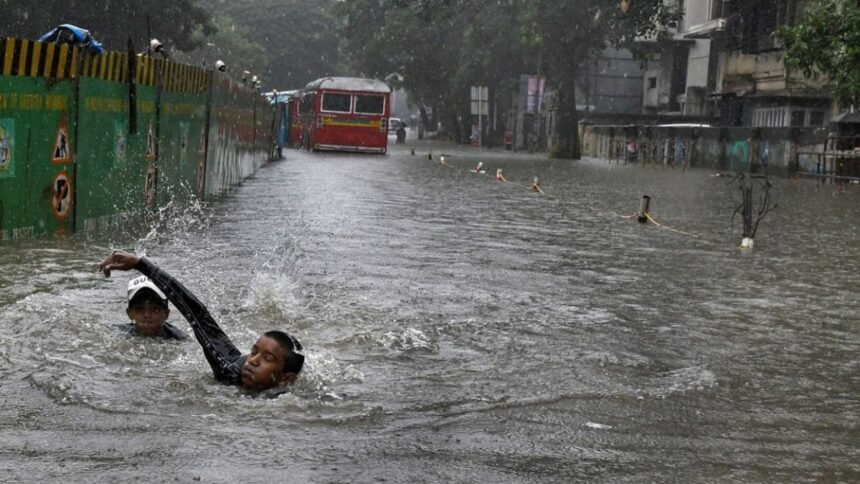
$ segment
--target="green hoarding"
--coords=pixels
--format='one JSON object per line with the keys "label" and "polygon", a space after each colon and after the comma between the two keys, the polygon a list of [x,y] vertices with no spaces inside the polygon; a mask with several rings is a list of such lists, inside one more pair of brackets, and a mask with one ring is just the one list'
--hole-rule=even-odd
{"label": "green hoarding", "polygon": [[74,220],[74,202],[75,168],[72,157],[74,120],[71,114],[73,110],[73,83],[69,81],[55,82],[40,78],[0,76],[0,240],[41,234],[71,231]]}
{"label": "green hoarding", "polygon": [[[107,229],[119,222],[145,222],[145,213],[172,203],[185,204],[191,199],[218,195],[246,178],[268,159],[271,140],[272,109],[254,90],[224,76],[192,66],[110,51],[94,58],[74,48],[14,39],[0,39],[0,240],[49,234]],[[7,53],[30,52],[11,58]]]}

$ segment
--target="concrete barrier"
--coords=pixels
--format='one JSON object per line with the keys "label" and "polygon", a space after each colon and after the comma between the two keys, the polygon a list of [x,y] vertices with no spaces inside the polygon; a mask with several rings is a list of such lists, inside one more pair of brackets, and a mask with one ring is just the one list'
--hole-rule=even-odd
{"label": "concrete barrier", "polygon": [[612,161],[675,166],[687,166],[729,171],[747,170],[751,165],[756,169],[767,168],[769,173],[782,174],[813,170],[817,161],[816,152],[823,152],[827,134],[827,128],[754,128],[631,126],[605,126],[596,125],[583,127],[583,154]]}

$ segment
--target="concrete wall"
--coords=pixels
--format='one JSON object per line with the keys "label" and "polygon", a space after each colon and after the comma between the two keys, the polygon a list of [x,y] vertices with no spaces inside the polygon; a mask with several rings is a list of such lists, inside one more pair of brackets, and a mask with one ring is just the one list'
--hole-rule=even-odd
{"label": "concrete wall", "polygon": [[711,6],[711,0],[685,0],[683,3],[684,16],[678,29],[683,33],[688,31],[692,27],[703,24],[710,20]]}
{"label": "concrete wall", "polygon": [[769,172],[783,174],[799,171],[804,172],[816,172],[818,157],[808,153],[821,153],[828,133],[826,129],[804,130],[785,128],[716,128],[635,126],[588,126],[583,131],[583,154],[593,157],[669,165],[681,165],[731,171],[747,170],[751,165],[756,169],[767,167]]}
{"label": "concrete wall", "polygon": [[785,68],[782,59],[783,53],[779,51],[773,51],[751,54],[745,53],[739,50],[722,52],[721,72],[719,77],[722,81],[720,88],[721,92],[729,91],[770,92],[780,91],[786,89],[786,77]]}
{"label": "concrete wall", "polygon": [[698,39],[689,47],[688,68],[686,82],[687,87],[706,87],[708,83],[708,72],[711,40]]}

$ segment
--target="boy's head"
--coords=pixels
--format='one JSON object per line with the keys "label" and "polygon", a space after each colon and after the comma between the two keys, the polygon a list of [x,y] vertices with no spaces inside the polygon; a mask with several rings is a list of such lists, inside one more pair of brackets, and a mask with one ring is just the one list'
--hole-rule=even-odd
{"label": "boy's head", "polygon": [[293,383],[303,368],[304,356],[298,352],[302,350],[302,345],[294,338],[285,332],[279,331],[268,331],[261,336],[253,346],[242,368],[242,387],[248,390],[260,390]]}
{"label": "boy's head", "polygon": [[146,336],[156,336],[160,334],[163,323],[167,320],[169,313],[167,299],[163,292],[151,281],[145,276],[140,276],[128,282],[128,303],[127,314],[134,323],[135,331],[139,334]]}

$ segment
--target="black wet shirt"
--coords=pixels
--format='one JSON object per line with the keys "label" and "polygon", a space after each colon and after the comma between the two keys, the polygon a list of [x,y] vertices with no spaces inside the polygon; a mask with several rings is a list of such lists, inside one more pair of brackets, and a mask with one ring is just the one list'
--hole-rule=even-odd
{"label": "black wet shirt", "polygon": [[[179,329],[168,322],[164,322],[159,333],[156,337],[158,337],[166,339],[183,340],[187,339],[187,335]],[[138,335],[133,322],[118,325],[130,335]]]}
{"label": "black wet shirt", "polygon": [[200,345],[217,381],[232,385],[241,385],[241,371],[245,358],[214,320],[205,306],[186,288],[166,272],[144,258],[141,258],[135,268],[143,274],[149,277],[155,285],[164,292],[168,299],[183,315],[188,320],[196,339]]}
{"label": "black wet shirt", "polygon": [[[157,338],[172,339],[179,341],[187,340],[189,336],[182,332],[182,330],[167,322],[161,324],[161,329],[155,337]],[[124,323],[116,325],[128,334],[138,336],[137,330],[134,329],[134,323]]]}

